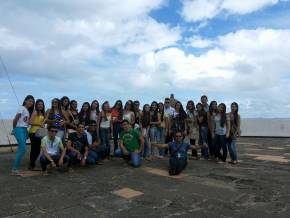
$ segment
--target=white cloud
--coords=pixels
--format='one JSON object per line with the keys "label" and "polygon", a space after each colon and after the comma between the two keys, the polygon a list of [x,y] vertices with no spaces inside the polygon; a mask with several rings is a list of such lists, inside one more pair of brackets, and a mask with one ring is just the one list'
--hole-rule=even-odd
{"label": "white cloud", "polygon": [[241,1],[235,0],[184,0],[182,9],[181,14],[186,21],[191,21],[195,22],[213,18],[219,14],[223,11],[232,14],[245,14],[254,12],[263,8],[269,6],[276,4],[280,1],[278,0],[245,0]]}
{"label": "white cloud", "polygon": [[213,46],[215,42],[211,40],[205,39],[202,38],[198,36],[196,36],[186,39],[186,43],[190,45],[191,47],[196,48],[208,48]]}

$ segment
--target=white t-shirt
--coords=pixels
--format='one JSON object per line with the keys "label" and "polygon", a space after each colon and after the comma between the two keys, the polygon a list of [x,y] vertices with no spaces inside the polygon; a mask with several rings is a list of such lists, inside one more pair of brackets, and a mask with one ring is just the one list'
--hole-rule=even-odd
{"label": "white t-shirt", "polygon": [[55,137],[53,141],[50,140],[48,136],[46,136],[42,138],[41,143],[41,147],[46,150],[49,155],[53,155],[60,154],[60,150],[63,150],[64,148],[61,138],[56,136]]}
{"label": "white t-shirt", "polygon": [[26,129],[29,125],[29,120],[30,116],[29,112],[26,107],[22,106],[21,105],[17,113],[17,114],[21,114],[21,115],[18,121],[17,122],[16,127],[26,127]]}
{"label": "white t-shirt", "polygon": [[171,117],[174,115],[175,111],[175,109],[171,107],[167,107],[169,108],[164,108],[164,112],[166,113]]}

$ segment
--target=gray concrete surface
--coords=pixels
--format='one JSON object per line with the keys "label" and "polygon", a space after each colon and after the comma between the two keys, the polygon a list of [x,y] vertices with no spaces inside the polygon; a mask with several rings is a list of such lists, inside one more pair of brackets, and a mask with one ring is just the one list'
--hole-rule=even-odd
{"label": "gray concrete surface", "polygon": [[[77,167],[74,172],[52,172],[47,178],[38,174],[27,178],[9,176],[10,169],[15,153],[0,152],[0,217],[118,217],[209,217],[213,218],[222,217],[272,218],[277,217],[290,218],[290,176],[289,172],[290,154],[290,139],[242,138],[238,145],[240,163],[235,166],[228,164],[218,164],[210,161],[200,160],[196,161],[190,160],[187,168],[180,178],[169,177],[166,173],[162,175],[163,170],[167,169],[168,159],[158,160],[150,162],[143,161],[142,168],[134,169],[129,166],[122,160],[118,159],[107,162],[103,165],[81,169]],[[136,197],[127,199],[112,193],[126,187],[144,193]],[[28,152],[22,165],[24,171],[27,165]],[[153,174],[148,171],[148,167],[155,169],[159,174]]]}

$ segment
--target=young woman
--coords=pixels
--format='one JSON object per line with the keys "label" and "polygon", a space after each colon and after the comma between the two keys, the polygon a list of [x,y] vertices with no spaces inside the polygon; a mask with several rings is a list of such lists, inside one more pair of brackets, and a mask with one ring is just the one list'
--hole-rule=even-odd
{"label": "young woman", "polygon": [[[214,117],[215,125],[214,131],[215,133],[214,145],[215,151],[215,157],[217,161],[220,161],[225,162],[227,157],[227,151],[226,138],[229,138],[230,128],[230,120],[228,116],[226,114],[226,105],[223,103],[222,103],[218,105],[218,112],[216,116]],[[222,148],[223,154],[220,153],[220,151]]]}
{"label": "young woman", "polygon": [[118,142],[119,136],[121,132],[121,126],[123,114],[123,105],[121,100],[117,100],[114,105],[111,112],[113,126],[113,130],[114,146],[114,147],[115,152],[118,148]]}
{"label": "young woman", "polygon": [[140,102],[137,100],[135,100],[134,103],[134,109],[135,121],[134,128],[140,130],[141,130],[140,127],[141,114],[142,112],[140,109]]}
{"label": "young woman", "polygon": [[90,106],[89,102],[84,102],[81,109],[80,113],[78,114],[78,118],[80,123],[84,124],[85,128],[87,128],[90,122]]}
{"label": "young woman", "polygon": [[[152,143],[156,143],[160,141],[160,137],[158,129],[159,126],[161,121],[160,120],[160,115],[158,111],[158,105],[156,101],[154,101],[151,103],[150,112],[150,127],[149,131],[150,139],[150,143],[152,146]],[[151,155],[156,156],[160,156],[158,155],[157,155],[157,151],[154,150],[158,148],[156,147],[152,147],[151,145]]]}
{"label": "young woman", "polygon": [[[168,132],[167,130],[169,127],[169,118],[167,113],[165,113],[164,108],[164,104],[161,102],[159,102],[158,105],[158,111],[160,115],[160,125],[159,125],[157,130],[158,130],[159,139],[158,143],[162,144],[166,143],[165,142],[166,133]],[[159,157],[162,158],[164,157],[165,152],[165,148],[159,148]]]}
{"label": "young woman", "polygon": [[66,124],[69,123],[69,119],[66,112],[61,108],[61,104],[59,99],[55,98],[54,98],[51,103],[52,103],[51,108],[46,112],[46,116],[44,122],[48,124],[48,126],[53,126],[57,127],[58,132],[57,135],[59,137],[64,141],[65,131]]}
{"label": "young woman", "polygon": [[171,119],[170,126],[170,132],[173,137],[177,131],[181,131],[183,134],[184,136],[186,133],[186,121],[187,115],[182,106],[181,102],[177,101],[175,105],[175,110]]}
{"label": "young woman", "polygon": [[133,102],[132,100],[128,100],[125,105],[124,110],[123,116],[123,120],[128,120],[130,124],[132,127],[133,128],[134,128],[135,120],[134,107]]}
{"label": "young woman", "polygon": [[237,103],[235,102],[234,101],[231,105],[231,111],[229,115],[230,121],[230,135],[228,141],[228,146],[229,152],[231,159],[230,163],[234,164],[238,164],[237,157],[236,142],[238,137],[240,137],[241,132],[240,127],[241,121],[240,116],[238,112],[239,111],[239,107]]}
{"label": "young woman", "polygon": [[[186,109],[187,117],[186,122],[187,120],[187,132],[186,132],[189,138],[190,142],[190,144],[195,145],[196,141],[200,140],[199,139],[199,129],[197,119],[197,113],[195,110],[195,105],[193,101],[191,100],[190,99],[187,103]],[[197,150],[193,149],[192,150],[192,155],[193,159],[198,159],[198,155]]]}
{"label": "young woman", "polygon": [[113,131],[112,118],[111,113],[110,106],[108,101],[105,101],[102,105],[102,110],[99,117],[100,135],[102,146],[103,144],[106,148],[106,155],[109,159],[110,153],[110,141],[109,141],[111,134]]}
{"label": "young woman", "polygon": [[[90,121],[93,121],[97,123],[98,121],[99,113],[100,115],[99,102],[97,100],[93,100],[90,107]],[[99,126],[96,126],[96,130],[98,137],[99,135]]]}
{"label": "young woman", "polygon": [[214,159],[214,137],[215,135],[214,128],[215,122],[214,124],[214,119],[218,112],[217,106],[217,102],[215,101],[211,101],[209,106],[209,110],[207,114],[208,126],[208,143],[210,159]]}
{"label": "young woman", "polygon": [[[197,119],[199,127],[199,144],[202,145],[207,145],[208,143],[208,127],[207,114],[204,109],[202,104],[200,103],[199,102],[196,106],[197,110]],[[201,156],[206,159],[208,159],[209,158],[208,149],[207,147],[203,147],[201,150]]]}
{"label": "young woman", "polygon": [[151,160],[151,157],[148,155],[151,153],[150,150],[149,137],[150,119],[150,108],[149,104],[145,104],[143,107],[143,110],[141,114],[141,122],[140,120],[141,127],[141,131],[144,138],[144,147],[143,154],[142,156],[147,160]]}
{"label": "young woman", "polygon": [[13,120],[13,131],[18,144],[18,150],[17,148],[16,158],[14,162],[11,174],[14,175],[21,175],[19,171],[19,167],[26,150],[26,141],[28,134],[27,129],[29,125],[29,120],[34,108],[34,98],[32,95],[28,95],[24,100],[23,104],[20,107],[14,119]]}
{"label": "young woman", "polygon": [[69,109],[70,104],[70,100],[67,96],[63,96],[60,101],[61,101],[61,106],[63,110],[68,111]]}
{"label": "young woman", "polygon": [[29,131],[29,136],[31,144],[30,159],[29,169],[32,170],[36,167],[35,162],[37,159],[40,153],[41,139],[40,137],[36,137],[35,134],[40,127],[44,127],[44,124],[43,124],[45,116],[45,107],[44,102],[42,99],[38,99],[35,104],[35,108],[31,116],[30,120],[29,124],[30,122],[31,127]]}
{"label": "young woman", "polygon": [[77,128],[77,124],[79,123],[78,114],[78,110],[77,108],[78,104],[76,100],[71,100],[70,102],[70,106],[68,111],[67,112],[69,119],[69,123],[67,124],[67,128],[69,133],[70,133],[72,129],[74,132]]}

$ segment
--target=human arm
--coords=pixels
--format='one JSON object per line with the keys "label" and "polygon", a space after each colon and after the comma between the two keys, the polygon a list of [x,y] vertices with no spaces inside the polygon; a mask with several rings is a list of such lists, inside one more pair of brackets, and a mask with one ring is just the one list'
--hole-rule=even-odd
{"label": "human arm", "polygon": [[129,153],[125,146],[124,147],[123,141],[121,138],[120,143],[120,149],[122,150],[123,154],[128,155]]}

